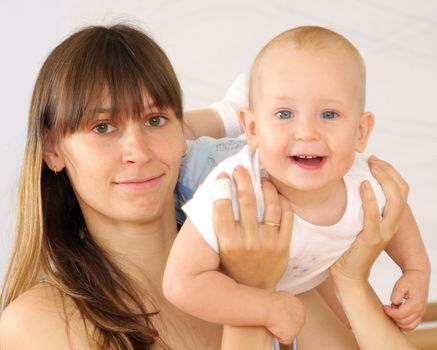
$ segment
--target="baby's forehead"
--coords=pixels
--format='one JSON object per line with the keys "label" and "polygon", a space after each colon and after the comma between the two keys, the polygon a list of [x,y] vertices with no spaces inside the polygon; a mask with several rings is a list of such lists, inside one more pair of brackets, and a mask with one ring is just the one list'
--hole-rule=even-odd
{"label": "baby's forehead", "polygon": [[363,62],[361,58],[355,51],[348,47],[334,42],[334,43],[323,45],[311,45],[301,46],[291,42],[280,42],[268,47],[262,54],[258,56],[252,67],[252,75],[254,76],[265,70],[277,68],[277,62],[291,61],[294,65],[298,64],[307,66],[316,63],[312,60],[303,60],[300,61],[293,59],[298,56],[317,57],[323,57],[323,61],[340,62],[345,62],[359,70],[365,70]]}
{"label": "baby's forehead", "polygon": [[[322,96],[327,99],[338,93],[342,92],[364,107],[365,93],[365,71],[360,61],[353,53],[344,48],[332,47],[299,47],[291,45],[280,45],[272,48],[264,54],[258,62],[258,66],[252,71],[250,86],[250,106],[253,107],[269,96],[288,96],[295,97],[305,92],[309,88],[314,89],[314,96]],[[331,90],[326,88],[331,80],[340,89]]]}
{"label": "baby's forehead", "polygon": [[354,51],[346,46],[338,45],[334,42],[332,45],[300,46],[293,43],[281,42],[271,46],[260,55],[257,58],[252,67],[250,81],[250,90],[255,88],[264,81],[271,79],[272,74],[282,75],[284,69],[291,70],[306,71],[318,68],[320,63],[327,67],[334,66],[341,66],[345,69],[336,69],[337,74],[349,74],[360,82],[365,86],[365,66],[360,56]]}

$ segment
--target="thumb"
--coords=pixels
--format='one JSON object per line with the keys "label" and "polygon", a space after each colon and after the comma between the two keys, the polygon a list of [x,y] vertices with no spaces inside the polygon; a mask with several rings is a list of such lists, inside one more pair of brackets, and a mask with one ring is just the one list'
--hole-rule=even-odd
{"label": "thumb", "polygon": [[396,320],[399,316],[399,308],[398,306],[391,304],[393,305],[384,305],[384,310],[387,315],[394,320]]}
{"label": "thumb", "polygon": [[406,285],[402,282],[402,278],[396,282],[396,283],[391,294],[391,298],[390,299],[392,304],[396,305],[400,305],[406,297],[408,293],[408,289]]}

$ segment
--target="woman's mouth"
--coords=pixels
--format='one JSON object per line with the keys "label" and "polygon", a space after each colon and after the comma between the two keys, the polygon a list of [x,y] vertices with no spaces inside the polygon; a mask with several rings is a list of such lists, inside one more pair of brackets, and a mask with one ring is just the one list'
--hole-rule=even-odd
{"label": "woman's mouth", "polygon": [[155,186],[159,184],[163,176],[164,175],[160,175],[156,176],[151,176],[144,178],[137,178],[125,179],[118,181],[114,182],[116,186],[128,189],[135,190],[146,190],[154,188]]}

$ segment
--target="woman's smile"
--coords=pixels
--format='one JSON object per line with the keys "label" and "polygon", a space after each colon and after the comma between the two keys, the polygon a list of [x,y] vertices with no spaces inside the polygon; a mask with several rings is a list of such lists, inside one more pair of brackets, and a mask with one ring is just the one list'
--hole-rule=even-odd
{"label": "woman's smile", "polygon": [[137,191],[138,190],[151,190],[157,187],[161,182],[164,176],[164,173],[160,174],[141,178],[130,178],[119,180],[113,182],[118,188],[122,188],[124,189]]}

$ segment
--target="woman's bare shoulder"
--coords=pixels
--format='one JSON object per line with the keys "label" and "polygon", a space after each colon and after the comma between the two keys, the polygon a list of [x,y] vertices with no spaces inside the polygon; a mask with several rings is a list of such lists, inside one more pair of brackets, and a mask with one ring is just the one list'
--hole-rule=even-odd
{"label": "woman's bare shoulder", "polygon": [[[15,349],[13,350],[33,348],[34,349],[64,349],[73,348],[87,349],[90,347],[79,345],[87,343],[85,328],[80,320],[74,316],[77,312],[72,302],[65,298],[63,298],[61,293],[55,288],[46,284],[39,284],[22,294],[7,307],[0,316],[0,348],[3,350]],[[68,325],[70,332],[68,332],[66,315],[72,316],[68,318]],[[71,331],[73,327],[75,328],[73,333]]]}

